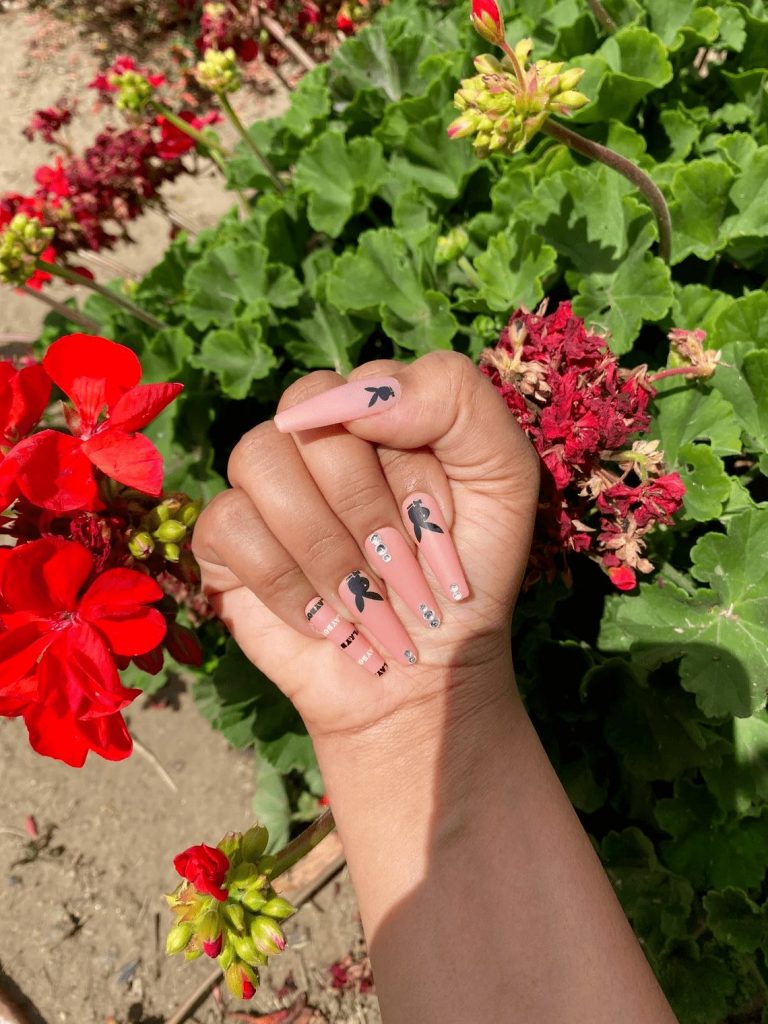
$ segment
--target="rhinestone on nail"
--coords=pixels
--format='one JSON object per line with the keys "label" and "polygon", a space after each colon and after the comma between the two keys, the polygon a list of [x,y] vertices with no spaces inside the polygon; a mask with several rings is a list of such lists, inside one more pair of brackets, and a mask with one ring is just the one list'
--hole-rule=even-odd
{"label": "rhinestone on nail", "polygon": [[430,628],[439,628],[441,621],[438,617],[433,617],[429,622]]}
{"label": "rhinestone on nail", "polygon": [[405,657],[410,664],[415,664],[417,660],[416,656],[411,650],[407,649],[403,652]]}
{"label": "rhinestone on nail", "polygon": [[378,546],[381,542],[381,537],[378,533],[371,535],[370,539],[371,543]]}
{"label": "rhinestone on nail", "polygon": [[450,585],[450,592],[453,599],[457,601],[462,599],[463,595],[458,584],[454,583]]}
{"label": "rhinestone on nail", "polygon": [[380,556],[384,555],[387,551],[387,547],[383,544],[378,544],[376,547],[376,554]]}

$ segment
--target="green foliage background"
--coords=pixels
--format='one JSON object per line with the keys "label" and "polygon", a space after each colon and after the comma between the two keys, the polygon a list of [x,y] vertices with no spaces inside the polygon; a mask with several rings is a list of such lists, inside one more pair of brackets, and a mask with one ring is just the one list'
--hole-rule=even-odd
{"label": "green foliage background", "polygon": [[[495,339],[514,307],[572,296],[577,314],[611,331],[611,345],[625,364],[665,365],[669,327],[704,328],[724,362],[709,382],[662,381],[652,430],[688,487],[684,513],[674,527],[658,533],[652,555],[661,572],[632,595],[616,595],[593,564],[575,562],[574,587],[540,585],[522,599],[516,620],[516,663],[528,706],[566,788],[596,844],[648,956],[683,1024],[768,1021],[766,866],[768,862],[768,479],[768,97],[768,9],[759,0],[609,0],[619,30],[607,37],[582,0],[507,0],[509,37],[533,35],[536,57],[557,57],[587,69],[580,88],[593,100],[572,119],[578,130],[638,161],[668,195],[675,229],[671,269],[655,255],[656,229],[650,210],[624,179],[544,138],[516,157],[477,162],[467,142],[448,142],[452,94],[482,45],[467,25],[466,6],[395,0],[368,29],[343,44],[331,61],[302,80],[284,117],[252,125],[251,134],[279,170],[295,169],[286,193],[277,194],[249,150],[241,145],[228,167],[229,185],[254,194],[250,215],[240,220],[236,210],[194,240],[181,235],[136,289],[135,299],[170,325],[158,335],[94,299],[86,306],[112,337],[136,345],[150,380],[183,380],[187,390],[152,429],[169,467],[168,486],[207,498],[222,487],[227,455],[240,433],[273,412],[275,399],[289,380],[318,366],[346,370],[377,355],[408,359],[433,349],[455,347],[474,356]],[[211,630],[196,694],[202,712],[237,746],[254,745],[259,768],[255,808],[282,842],[292,822],[311,815],[323,784],[302,722],[273,685]],[[471,237],[464,260],[436,264],[436,238],[458,225]],[[60,333],[62,321],[50,317],[47,337]]]}

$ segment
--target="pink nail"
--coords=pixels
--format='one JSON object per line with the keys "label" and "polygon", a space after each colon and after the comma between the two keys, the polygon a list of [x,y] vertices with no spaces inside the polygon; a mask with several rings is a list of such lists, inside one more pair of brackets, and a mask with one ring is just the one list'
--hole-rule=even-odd
{"label": "pink nail", "polygon": [[447,525],[436,499],[425,493],[416,492],[408,496],[403,503],[402,507],[404,518],[424,557],[440,583],[445,593],[458,602],[469,596],[469,587]]}
{"label": "pink nail", "polygon": [[387,526],[376,531],[366,539],[365,546],[367,557],[378,573],[384,580],[399,596],[414,614],[429,627],[434,629],[440,626],[441,614],[430,588],[418,562],[411,549],[399,530]]}
{"label": "pink nail", "polygon": [[280,432],[296,432],[356,420],[385,411],[393,406],[400,397],[400,384],[395,378],[374,376],[353,381],[321,393],[278,413],[274,418],[275,425]]}
{"label": "pink nail", "polygon": [[319,635],[331,640],[349,657],[355,661],[373,675],[382,676],[388,670],[388,666],[360,634],[356,627],[338,614],[318,596],[308,603],[305,609],[305,614],[313,630]]}
{"label": "pink nail", "polygon": [[375,586],[360,569],[347,575],[339,587],[339,594],[346,608],[373,636],[387,651],[402,664],[411,665],[418,661],[415,646],[388,600],[381,594],[376,591]]}

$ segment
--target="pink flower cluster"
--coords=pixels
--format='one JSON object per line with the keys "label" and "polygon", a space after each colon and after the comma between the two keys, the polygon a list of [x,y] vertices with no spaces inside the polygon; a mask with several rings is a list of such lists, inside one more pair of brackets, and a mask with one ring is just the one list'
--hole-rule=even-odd
{"label": "pink flower cluster", "polygon": [[645,365],[630,370],[622,368],[602,337],[586,330],[583,320],[573,314],[571,303],[563,302],[554,313],[518,311],[513,314],[496,347],[483,352],[480,369],[492,380],[541,457],[544,471],[536,538],[529,569],[529,585],[542,576],[552,579],[558,571],[567,573],[566,552],[584,552],[601,563],[618,589],[631,590],[637,583],[636,573],[649,573],[654,568],[645,556],[646,536],[655,525],[668,524],[681,505],[685,488],[677,473],[664,473],[663,454],[655,441],[636,439],[649,429],[648,404],[655,394]]}

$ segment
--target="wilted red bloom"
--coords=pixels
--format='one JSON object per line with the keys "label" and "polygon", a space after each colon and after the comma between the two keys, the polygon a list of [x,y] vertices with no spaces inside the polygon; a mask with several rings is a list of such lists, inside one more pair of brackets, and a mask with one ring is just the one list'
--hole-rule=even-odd
{"label": "wilted red bloom", "polygon": [[99,508],[98,488],[94,468],[124,485],[152,495],[161,494],[163,474],[162,458],[153,443],[138,432],[160,413],[181,391],[182,384],[164,383],[140,385],[141,364],[131,349],[100,337],[76,334],[60,338],[48,348],[42,364],[53,381],[74,403],[64,409],[73,436],[47,429],[16,444],[0,467],[0,507],[6,508],[20,493],[36,506],[59,512]]}
{"label": "wilted red bloom", "polygon": [[200,844],[187,849],[174,858],[174,867],[181,876],[189,881],[198,892],[214,896],[217,900],[226,901],[228,893],[222,886],[230,866],[229,860],[222,851],[204,844]]}
{"label": "wilted red bloom", "polygon": [[23,130],[23,134],[31,142],[38,134],[45,143],[52,144],[55,140],[55,136],[61,128],[71,122],[73,110],[66,100],[59,100],[56,104],[50,107],[34,111],[29,123]]}
{"label": "wilted red bloom", "polygon": [[[160,138],[156,145],[156,153],[161,159],[168,160],[178,159],[195,148],[196,143],[188,134],[169,121],[164,115],[157,115],[156,123],[160,129]],[[178,116],[198,132],[206,126],[217,123],[221,120],[221,116],[215,110],[198,117],[188,111],[182,111]]]}
{"label": "wilted red bloom", "polygon": [[621,566],[608,569],[608,575],[614,585],[621,591],[628,591],[634,589],[637,584],[635,572],[627,566]]}
{"label": "wilted red bloom", "polygon": [[205,4],[200,23],[200,34],[196,42],[196,47],[201,53],[210,48],[222,51],[231,47],[240,59],[246,62],[252,61],[259,54],[259,46],[254,37],[257,30],[257,24],[251,10],[239,10],[233,5]]}
{"label": "wilted red bloom", "polygon": [[33,365],[17,370],[11,361],[0,361],[0,448],[13,445],[23,437],[36,425],[50,398],[51,382],[42,365]]}
{"label": "wilted red bloom", "polygon": [[80,767],[90,749],[112,761],[129,756],[133,745],[120,713],[141,691],[122,687],[113,656],[134,656],[153,648],[162,640],[166,627],[164,616],[150,605],[162,597],[160,586],[148,576],[130,569],[110,569],[93,579],[94,562],[90,553],[79,544],[56,537],[48,537],[5,550],[0,564],[0,715],[24,717],[32,746],[38,752]]}

